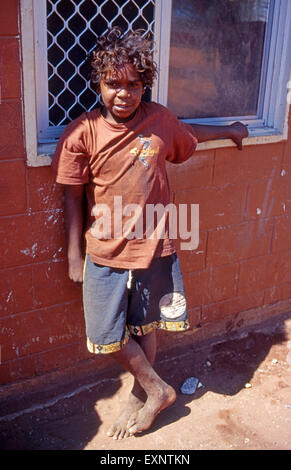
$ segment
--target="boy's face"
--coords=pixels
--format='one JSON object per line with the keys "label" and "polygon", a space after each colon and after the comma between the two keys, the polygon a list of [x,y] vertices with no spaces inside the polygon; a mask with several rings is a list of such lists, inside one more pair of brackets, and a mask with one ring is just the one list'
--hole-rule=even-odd
{"label": "boy's face", "polygon": [[104,105],[103,115],[109,122],[116,123],[121,123],[129,121],[134,115],[140,103],[144,91],[141,77],[132,64],[126,64],[113,70],[109,68],[104,78],[100,82],[100,87],[102,98]]}

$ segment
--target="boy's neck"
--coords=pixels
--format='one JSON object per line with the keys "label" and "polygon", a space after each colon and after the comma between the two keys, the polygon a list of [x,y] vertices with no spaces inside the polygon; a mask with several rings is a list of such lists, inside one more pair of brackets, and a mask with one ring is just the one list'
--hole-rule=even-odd
{"label": "boy's neck", "polygon": [[123,119],[113,115],[112,114],[108,112],[107,108],[104,106],[102,106],[101,111],[102,116],[103,116],[106,121],[112,124],[123,124],[128,122],[132,120],[135,116],[140,106],[140,104],[137,109],[134,112],[134,113],[127,118]]}

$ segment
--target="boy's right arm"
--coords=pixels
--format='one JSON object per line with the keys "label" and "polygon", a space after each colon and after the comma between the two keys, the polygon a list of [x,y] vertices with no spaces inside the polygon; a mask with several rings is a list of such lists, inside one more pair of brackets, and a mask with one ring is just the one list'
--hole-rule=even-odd
{"label": "boy's right arm", "polygon": [[67,243],[68,271],[69,278],[75,282],[83,282],[83,269],[84,261],[82,255],[82,243],[83,225],[84,217],[83,210],[84,185],[65,185],[65,223]]}

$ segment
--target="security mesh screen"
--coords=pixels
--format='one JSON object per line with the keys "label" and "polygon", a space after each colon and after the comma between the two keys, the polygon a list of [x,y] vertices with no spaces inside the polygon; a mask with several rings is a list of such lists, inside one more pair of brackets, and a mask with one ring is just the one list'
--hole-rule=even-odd
{"label": "security mesh screen", "polygon": [[147,33],[153,34],[154,20],[154,0],[47,0],[47,27],[48,49],[48,80],[49,102],[49,126],[56,126],[65,125],[85,111],[89,111],[97,105],[100,97],[90,88],[88,67],[85,62],[89,52],[94,48],[97,36],[101,35],[115,25],[127,30],[143,29]]}

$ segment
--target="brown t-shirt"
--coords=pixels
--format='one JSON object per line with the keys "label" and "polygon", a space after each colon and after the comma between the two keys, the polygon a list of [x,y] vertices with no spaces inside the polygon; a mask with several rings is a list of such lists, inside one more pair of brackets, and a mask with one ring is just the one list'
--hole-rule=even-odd
{"label": "brown t-shirt", "polygon": [[114,124],[105,120],[98,109],[85,113],[68,125],[59,141],[52,163],[58,183],[69,185],[86,184],[87,208],[86,250],[93,262],[113,267],[128,269],[147,268],[154,257],[166,256],[175,252],[174,244],[169,238],[169,216],[166,211],[165,228],[162,239],[156,221],[152,227],[150,215],[146,215],[146,209],[160,204],[165,208],[170,202],[170,192],[166,169],[166,160],[173,163],[180,163],[188,159],[194,152],[197,142],[190,126],[181,122],[166,108],[156,103],[146,103],[142,102],[133,119],[123,124]]}

